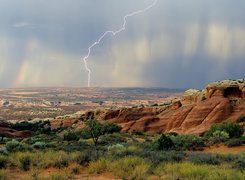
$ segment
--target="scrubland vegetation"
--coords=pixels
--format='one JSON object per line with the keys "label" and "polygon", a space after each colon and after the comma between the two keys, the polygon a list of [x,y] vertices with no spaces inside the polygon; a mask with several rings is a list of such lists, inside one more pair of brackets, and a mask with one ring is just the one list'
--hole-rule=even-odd
{"label": "scrubland vegetation", "polygon": [[[225,123],[213,125],[208,132],[202,136],[188,135],[179,135],[176,133],[172,133],[153,135],[135,131],[131,133],[120,132],[121,128],[114,124],[102,123],[92,119],[86,122],[86,127],[81,130],[75,130],[71,128],[65,129],[51,130],[48,123],[38,123],[30,128],[35,129],[36,133],[34,136],[23,139],[11,139],[4,137],[1,140],[0,153],[0,180],[9,179],[14,179],[19,172],[22,174],[16,177],[26,179],[81,179],[85,178],[84,174],[88,176],[93,176],[97,174],[110,173],[116,178],[127,179],[206,179],[214,180],[223,179],[229,180],[238,179],[245,179],[245,154],[212,154],[201,151],[206,147],[217,144],[223,144],[229,147],[244,145],[243,129],[240,125],[232,123]],[[31,126],[27,124],[15,124],[16,128],[23,129],[27,129]]]}

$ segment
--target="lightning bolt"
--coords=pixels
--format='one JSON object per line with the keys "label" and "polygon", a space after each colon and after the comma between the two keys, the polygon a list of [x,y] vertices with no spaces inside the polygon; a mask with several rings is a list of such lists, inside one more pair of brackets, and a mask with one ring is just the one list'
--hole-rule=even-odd
{"label": "lightning bolt", "polygon": [[82,58],[84,62],[85,68],[88,73],[88,82],[87,86],[90,87],[91,81],[91,70],[88,65],[88,63],[87,61],[90,56],[92,49],[97,45],[109,34],[113,35],[114,36],[123,31],[126,29],[127,19],[130,17],[144,13],[155,6],[157,4],[158,0],[154,0],[154,2],[150,5],[144,9],[139,10],[126,15],[125,15],[123,19],[124,19],[123,24],[121,28],[115,31],[110,30],[106,31],[99,37],[97,41],[96,41],[91,45],[89,46],[88,50],[87,55]]}

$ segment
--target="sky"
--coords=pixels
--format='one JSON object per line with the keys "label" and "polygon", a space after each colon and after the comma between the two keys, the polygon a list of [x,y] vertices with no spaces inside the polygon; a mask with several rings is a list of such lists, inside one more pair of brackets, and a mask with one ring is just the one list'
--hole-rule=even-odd
{"label": "sky", "polygon": [[[155,87],[178,88],[204,88],[207,83],[219,80],[244,78],[245,60],[245,0],[239,0],[158,0],[157,5],[145,13],[128,18],[126,30],[115,36],[108,35],[99,45],[92,49],[91,55],[88,60],[88,65],[91,70],[91,86],[116,87]],[[95,41],[107,30],[117,30],[122,27],[124,15],[147,7],[155,0],[51,0],[47,1],[41,0],[0,0],[0,88],[11,87],[72,86],[87,87],[87,75],[82,58],[87,55],[88,47]]]}

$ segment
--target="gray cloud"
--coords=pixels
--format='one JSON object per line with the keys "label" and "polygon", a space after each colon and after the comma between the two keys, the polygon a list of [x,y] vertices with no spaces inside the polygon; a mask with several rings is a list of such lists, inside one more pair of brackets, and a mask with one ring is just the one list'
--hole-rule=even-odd
{"label": "gray cloud", "polygon": [[[184,1],[176,0],[159,0],[158,5],[153,9],[143,14],[128,19],[127,30],[116,37],[108,36],[100,45],[95,48],[88,62],[92,70],[92,85],[109,86],[159,86],[179,88],[193,87],[200,88],[209,82],[227,78],[232,79],[244,77],[245,24],[244,13],[245,2],[241,0],[235,2],[227,0],[188,0]],[[67,85],[86,86],[87,76],[81,57],[86,54],[87,47],[102,34],[105,30],[110,29],[114,30],[120,28],[123,22],[123,15],[130,12],[143,8],[150,4],[153,0],[75,0],[71,1],[65,0],[52,0],[48,2],[41,0],[34,1],[30,0],[2,0],[0,8],[0,19],[1,23],[0,30],[0,87],[9,86],[13,87],[20,86],[44,86]]]}

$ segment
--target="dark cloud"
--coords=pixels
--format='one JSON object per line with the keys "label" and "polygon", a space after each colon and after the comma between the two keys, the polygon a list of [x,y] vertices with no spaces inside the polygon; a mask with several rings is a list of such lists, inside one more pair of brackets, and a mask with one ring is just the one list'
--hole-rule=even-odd
{"label": "dark cloud", "polygon": [[[202,88],[206,83],[216,80],[242,78],[244,74],[245,23],[244,14],[245,0],[234,1],[226,0],[184,0],[159,0],[157,6],[145,13],[128,19],[127,30],[116,37],[108,36],[100,45],[93,49],[91,57],[88,61],[92,71],[92,84],[106,86],[159,86],[184,88],[189,87]],[[80,58],[87,53],[87,47],[105,31],[109,29],[114,30],[119,29],[123,22],[123,15],[136,10],[144,8],[153,2],[153,0],[71,0],[52,0],[47,2],[42,0],[10,0],[1,0],[0,13],[0,64],[0,86],[16,86],[31,85],[35,86],[50,85],[75,85],[86,86],[87,74]],[[47,78],[51,74],[53,75]]]}

